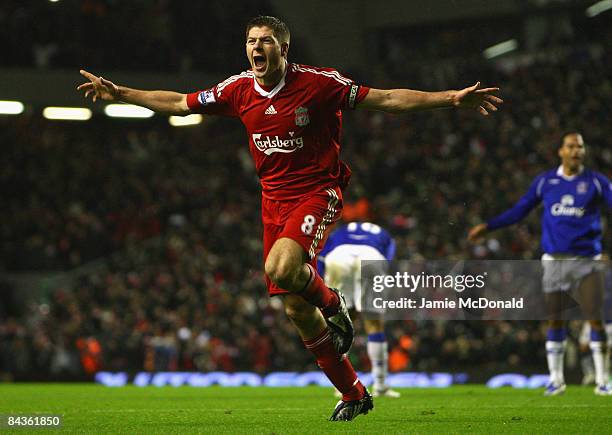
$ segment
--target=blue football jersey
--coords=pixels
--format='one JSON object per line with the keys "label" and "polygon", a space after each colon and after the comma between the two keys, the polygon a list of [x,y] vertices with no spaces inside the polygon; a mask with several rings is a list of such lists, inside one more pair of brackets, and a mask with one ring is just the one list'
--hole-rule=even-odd
{"label": "blue football jersey", "polygon": [[544,252],[550,254],[565,254],[590,257],[600,254],[602,250],[601,238],[602,234],[600,209],[603,203],[608,209],[612,208],[612,184],[603,174],[587,169],[576,175],[569,177],[563,174],[561,167],[540,174],[535,178],[526,194],[510,209],[487,222],[488,228],[492,230],[513,224],[520,221],[534,208],[539,204],[543,204],[541,245]]}
{"label": "blue football jersey", "polygon": [[344,245],[366,245],[372,247],[382,254],[387,260],[391,261],[395,254],[395,242],[386,230],[375,224],[367,222],[352,222],[339,227],[331,233],[326,243],[318,257],[318,267],[320,272],[323,273],[325,256],[339,246]]}

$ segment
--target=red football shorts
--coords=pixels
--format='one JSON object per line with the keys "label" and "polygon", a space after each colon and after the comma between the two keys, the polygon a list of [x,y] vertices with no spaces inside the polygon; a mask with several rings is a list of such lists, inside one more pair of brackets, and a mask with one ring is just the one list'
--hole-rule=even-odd
{"label": "red football shorts", "polygon": [[[265,261],[275,241],[281,238],[289,238],[301,245],[311,265],[316,269],[316,258],[323,247],[334,224],[340,219],[342,207],[342,195],[340,187],[325,189],[298,199],[285,201],[278,201],[262,198],[262,218],[264,230],[263,240]],[[278,287],[266,275],[265,279],[270,296],[290,293]]]}

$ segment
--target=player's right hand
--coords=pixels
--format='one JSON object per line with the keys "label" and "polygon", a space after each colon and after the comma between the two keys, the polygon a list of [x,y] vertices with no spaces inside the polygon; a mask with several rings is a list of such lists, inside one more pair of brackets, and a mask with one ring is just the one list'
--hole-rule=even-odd
{"label": "player's right hand", "polygon": [[82,84],[77,87],[77,91],[84,91],[84,97],[86,98],[91,95],[94,103],[99,98],[103,100],[112,101],[116,101],[120,99],[120,92],[119,87],[112,82],[101,77],[96,76],[84,70],[80,70],[80,74],[89,81]]}
{"label": "player's right hand", "polygon": [[468,240],[473,243],[476,243],[480,241],[484,237],[488,230],[487,225],[486,223],[482,223],[472,227],[469,231],[468,236]]}

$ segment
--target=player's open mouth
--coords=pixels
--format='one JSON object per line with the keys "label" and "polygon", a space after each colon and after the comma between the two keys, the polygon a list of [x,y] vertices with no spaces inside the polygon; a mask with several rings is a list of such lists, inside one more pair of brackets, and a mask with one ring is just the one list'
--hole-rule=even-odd
{"label": "player's open mouth", "polygon": [[256,70],[261,71],[265,70],[266,66],[266,60],[264,56],[257,54],[253,56],[253,64]]}

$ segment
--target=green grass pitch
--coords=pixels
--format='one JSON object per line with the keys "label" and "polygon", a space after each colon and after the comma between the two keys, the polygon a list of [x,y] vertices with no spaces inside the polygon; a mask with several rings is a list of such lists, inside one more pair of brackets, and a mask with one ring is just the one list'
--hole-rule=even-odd
{"label": "green grass pitch", "polygon": [[[375,400],[375,409],[366,416],[360,416],[353,422],[327,422],[336,401],[329,388],[314,387],[300,388],[252,388],[136,387],[112,388],[91,384],[0,384],[0,414],[55,413],[64,415],[63,426],[58,433],[127,433],[131,434],[220,433],[296,434],[353,433],[387,434],[392,433],[575,433],[612,433],[612,397],[600,397],[593,395],[592,388],[570,387],[564,396],[544,398],[541,390],[488,389],[483,386],[457,386],[446,389],[402,389],[401,399],[379,398]],[[40,434],[49,431],[44,429],[29,431],[18,429],[9,432],[22,433],[31,432]]]}

